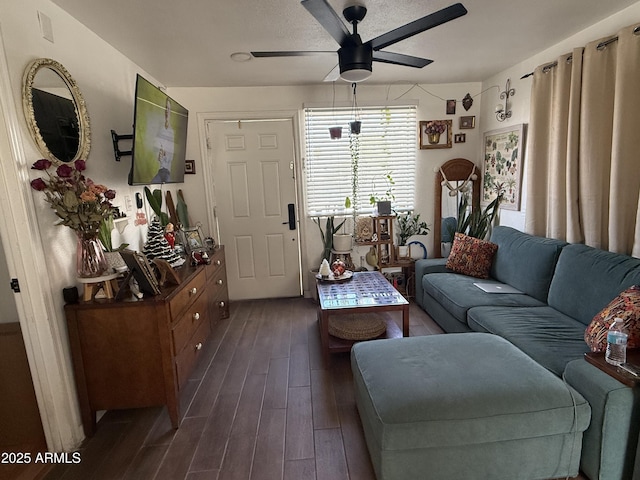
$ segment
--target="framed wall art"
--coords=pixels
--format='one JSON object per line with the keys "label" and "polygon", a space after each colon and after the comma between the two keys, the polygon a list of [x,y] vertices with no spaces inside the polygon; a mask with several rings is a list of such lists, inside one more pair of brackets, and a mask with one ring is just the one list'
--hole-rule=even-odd
{"label": "framed wall art", "polygon": [[459,128],[462,129],[471,129],[475,128],[475,116],[461,116],[459,120]]}
{"label": "framed wall art", "polygon": [[487,204],[497,197],[499,191],[503,190],[505,194],[504,200],[501,204],[501,208],[512,210],[520,210],[520,199],[526,131],[526,124],[517,125],[496,130],[489,131],[484,134],[483,151],[483,181],[481,203]]}
{"label": "framed wall art", "polygon": [[428,121],[419,121],[420,134],[419,139],[420,145],[420,149],[427,149],[448,148],[452,148],[452,120],[432,120]]}
{"label": "framed wall art", "polygon": [[455,99],[451,99],[446,101],[446,114],[450,115],[454,115],[456,110],[456,101]]}
{"label": "framed wall art", "polygon": [[195,164],[195,160],[185,160],[185,174],[194,174],[196,173]]}

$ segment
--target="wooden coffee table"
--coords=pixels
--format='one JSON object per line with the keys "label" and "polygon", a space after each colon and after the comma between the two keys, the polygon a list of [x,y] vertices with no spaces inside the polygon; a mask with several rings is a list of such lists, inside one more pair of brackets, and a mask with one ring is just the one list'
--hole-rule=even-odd
{"label": "wooden coffee table", "polygon": [[344,283],[328,282],[318,282],[317,286],[319,303],[318,318],[320,329],[324,364],[328,366],[330,352],[349,352],[355,341],[340,339],[329,334],[329,315],[338,315],[373,312],[377,313],[398,311],[402,313],[402,331],[394,320],[385,315],[387,326],[385,335],[378,338],[394,338],[409,336],[409,303],[385,278],[380,272],[374,271],[370,272],[354,272],[352,279]]}

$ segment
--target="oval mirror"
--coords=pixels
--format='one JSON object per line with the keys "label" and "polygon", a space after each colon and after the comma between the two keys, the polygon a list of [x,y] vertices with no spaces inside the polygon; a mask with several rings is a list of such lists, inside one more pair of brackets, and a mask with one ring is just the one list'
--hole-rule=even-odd
{"label": "oval mirror", "polygon": [[23,83],[23,108],[29,130],[41,154],[55,164],[72,162],[78,159],[86,160],[90,149],[90,127],[88,114],[84,100],[76,83],[67,70],[59,63],[52,59],[42,58],[32,62],[25,71]]}

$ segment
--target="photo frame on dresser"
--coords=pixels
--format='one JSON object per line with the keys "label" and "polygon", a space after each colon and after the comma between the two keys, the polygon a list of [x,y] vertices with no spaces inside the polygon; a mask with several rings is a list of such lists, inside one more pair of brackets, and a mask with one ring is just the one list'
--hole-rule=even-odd
{"label": "photo frame on dresser", "polygon": [[187,254],[189,257],[194,252],[201,252],[208,251],[209,249],[207,240],[202,231],[202,227],[198,225],[194,227],[184,228],[179,232],[180,236],[180,242],[184,247]]}
{"label": "photo frame on dresser", "polygon": [[[130,271],[128,278],[133,277],[137,283],[140,291],[152,295],[157,295],[161,293],[160,288],[153,269],[145,255],[136,251],[128,249],[124,249],[120,253]],[[120,291],[125,290],[122,287]]]}

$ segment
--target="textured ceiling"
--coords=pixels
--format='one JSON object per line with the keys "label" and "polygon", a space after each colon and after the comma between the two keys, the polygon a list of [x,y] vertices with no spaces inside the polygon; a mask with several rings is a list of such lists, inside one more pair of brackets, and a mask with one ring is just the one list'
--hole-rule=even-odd
{"label": "textured ceiling", "polygon": [[[261,50],[337,50],[337,44],[297,0],[51,0],[167,86],[242,86],[318,84],[337,65],[337,55],[254,59],[241,63],[230,60],[231,53]],[[421,83],[443,83],[481,81],[545,49],[636,2],[631,0],[461,0],[469,13],[465,16],[390,46],[386,50],[435,60],[433,64],[417,69],[374,62],[373,75],[366,82],[385,84],[396,82]],[[367,16],[357,29],[365,41],[454,3],[446,0],[358,0],[368,8]],[[328,0],[338,13],[355,2],[351,0]]]}

